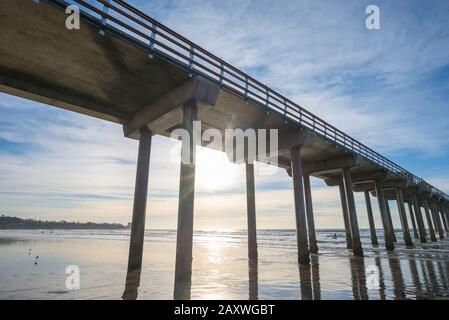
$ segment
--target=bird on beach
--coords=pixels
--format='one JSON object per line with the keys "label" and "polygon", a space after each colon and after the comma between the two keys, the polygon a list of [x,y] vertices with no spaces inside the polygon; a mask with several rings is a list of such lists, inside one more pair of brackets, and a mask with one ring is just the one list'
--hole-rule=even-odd
{"label": "bird on beach", "polygon": [[32,249],[29,249],[28,254],[29,256],[31,253]]}

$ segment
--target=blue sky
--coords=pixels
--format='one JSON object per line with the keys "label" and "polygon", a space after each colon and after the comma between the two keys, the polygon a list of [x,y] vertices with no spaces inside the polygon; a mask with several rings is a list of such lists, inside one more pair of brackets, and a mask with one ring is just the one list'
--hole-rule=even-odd
{"label": "blue sky", "polygon": [[[236,0],[218,1],[193,0],[185,1],[139,1],[130,2],[168,26],[287,96],[304,107],[448,193],[449,189],[449,104],[449,1],[299,1]],[[132,199],[138,143],[123,137],[121,126],[6,95],[0,93],[0,213],[24,217],[89,221],[114,221],[126,223],[131,219]],[[201,150],[203,164],[199,163],[195,228],[244,228],[246,223],[245,180],[243,167],[227,164],[222,155]],[[179,166],[165,163],[166,151],[177,143],[156,136],[152,150],[147,228],[176,228]],[[258,226],[262,228],[294,228],[293,194],[290,178],[280,170],[274,177],[256,176]],[[321,181],[313,179],[313,190],[317,228],[342,227],[340,202],[336,188],[327,188]],[[370,3],[380,7],[381,30],[365,29],[365,9]],[[356,194],[357,206],[361,228],[368,226],[362,195]],[[208,190],[210,180],[221,181],[220,187]],[[399,226],[396,209],[392,202],[395,226]],[[218,173],[213,163],[220,163],[220,171],[227,174]],[[377,227],[381,225],[376,213]]]}

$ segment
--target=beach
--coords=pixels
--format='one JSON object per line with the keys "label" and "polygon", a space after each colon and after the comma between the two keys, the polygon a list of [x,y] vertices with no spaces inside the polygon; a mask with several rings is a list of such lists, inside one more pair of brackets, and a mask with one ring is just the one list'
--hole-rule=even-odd
{"label": "beach", "polygon": [[[306,299],[336,299],[340,300],[365,299],[373,300],[386,299],[449,299],[449,240],[445,240],[434,243],[420,244],[415,240],[415,248],[406,249],[399,231],[396,232],[398,239],[394,253],[388,253],[380,240],[379,247],[372,247],[368,230],[360,230],[365,257],[357,258],[347,249],[343,230],[317,230],[319,254],[311,256],[311,267],[301,267],[297,265],[296,233],[292,230],[258,230],[258,263],[248,263],[246,231],[196,231],[194,237],[192,282],[189,291],[190,298],[195,300],[210,299]],[[0,234],[0,299],[122,299],[125,289],[129,242],[129,230],[1,230]],[[140,282],[136,299],[173,299],[176,237],[175,230],[146,230],[145,242]],[[80,289],[74,290],[66,288],[66,267],[73,265],[80,268]],[[378,235],[381,241],[382,236],[379,229]]]}

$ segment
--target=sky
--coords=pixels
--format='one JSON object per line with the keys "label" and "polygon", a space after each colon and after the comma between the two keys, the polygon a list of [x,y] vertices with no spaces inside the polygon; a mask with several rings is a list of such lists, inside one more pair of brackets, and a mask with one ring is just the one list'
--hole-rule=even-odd
{"label": "sky", "polygon": [[[449,1],[372,1],[232,0],[223,1],[201,0],[137,0],[129,2],[166,25],[296,102],[310,111],[449,194],[449,104]],[[59,220],[127,223],[131,221],[137,152],[137,142],[124,137],[121,126],[115,124],[0,93],[0,214],[29,218]],[[244,229],[246,225],[245,167],[228,163],[223,154],[200,148],[197,167],[195,210],[195,229]],[[146,228],[176,229],[179,185],[179,163],[165,161],[168,150],[176,147],[178,143],[157,135],[153,140],[151,156]],[[280,169],[274,176],[264,176],[256,173],[256,204],[258,228],[269,229],[294,228],[294,202],[291,178]],[[312,179],[312,193],[317,228],[343,228],[340,200],[337,187],[327,187],[319,179]],[[380,8],[380,30],[369,30],[365,27],[366,7],[373,4]],[[356,203],[360,228],[368,228],[363,195],[356,193]],[[377,228],[382,227],[376,201],[372,198]],[[391,202],[394,226],[400,226],[395,203]]]}

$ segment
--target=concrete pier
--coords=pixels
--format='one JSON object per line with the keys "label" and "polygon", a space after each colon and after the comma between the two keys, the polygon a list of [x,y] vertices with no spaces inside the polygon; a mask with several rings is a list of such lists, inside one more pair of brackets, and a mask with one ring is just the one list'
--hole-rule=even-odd
{"label": "concrete pier", "polygon": [[176,252],[175,281],[175,299],[184,298],[187,296],[183,289],[189,288],[191,279],[192,263],[193,230],[194,208],[195,172],[195,159],[196,145],[193,140],[193,123],[197,118],[197,103],[193,99],[184,104],[183,109],[183,128],[186,129],[190,136],[188,143],[183,141],[182,148],[182,154],[189,154],[188,164],[181,160],[179,198],[177,235]]}
{"label": "concrete pier", "polygon": [[134,274],[136,270],[140,270],[142,265],[142,260],[144,240],[145,222],[149,173],[149,165],[151,149],[152,133],[146,127],[140,130],[140,136],[138,154],[136,175],[132,221],[131,227],[130,244],[128,263],[128,274]]}
{"label": "concrete pier", "polygon": [[350,226],[349,219],[347,203],[344,188],[343,182],[342,180],[340,184],[339,182],[339,189],[342,207],[342,211],[345,230],[346,237],[347,249],[352,249],[352,239]]}
{"label": "concrete pier", "polygon": [[254,163],[246,163],[246,176],[247,198],[247,208],[248,246],[248,257],[250,261],[254,261],[258,259],[257,242],[256,216],[255,199],[255,194]]}
{"label": "concrete pier", "polygon": [[426,238],[427,234],[426,233],[421,211],[417,199],[415,192],[412,196],[412,201],[416,219],[418,228],[419,238],[421,243],[425,243],[427,242]]}
{"label": "concrete pier", "polygon": [[291,163],[294,193],[295,208],[296,228],[297,235],[298,257],[298,263],[304,265],[309,265],[310,262],[308,245],[307,232],[306,212],[304,200],[303,173],[302,169],[301,150],[301,146],[295,146],[290,149],[291,155]]}
{"label": "concrete pier", "polygon": [[384,233],[385,246],[388,251],[393,251],[394,249],[394,244],[393,237],[391,233],[391,229],[388,218],[386,209],[385,200],[382,188],[382,183],[379,179],[375,181],[375,185],[376,195],[378,200],[378,204],[381,215],[383,225]]}
{"label": "concrete pier", "polygon": [[447,203],[443,203],[445,204],[442,204],[444,212],[445,212],[446,216],[446,223],[449,229],[449,205]]}
{"label": "concrete pier", "polygon": [[385,204],[387,215],[388,220],[391,231],[392,237],[394,242],[397,242],[397,239],[394,230],[393,222],[392,221],[391,212],[389,204],[389,202],[386,198],[385,200]]}
{"label": "concrete pier", "polygon": [[378,243],[375,226],[373,215],[372,208],[369,191],[364,191],[365,203],[366,203],[368,220],[370,229],[371,241],[372,245],[376,246],[379,244]]}
{"label": "concrete pier", "polygon": [[423,201],[423,205],[425,213],[427,223],[429,231],[431,241],[434,242],[436,242],[437,241],[435,232],[430,212],[427,201],[425,198]]}
{"label": "concrete pier", "polygon": [[435,224],[437,228],[440,240],[444,239],[444,231],[443,227],[439,214],[436,203],[437,202],[433,201],[431,203],[431,209]]}
{"label": "concrete pier", "polygon": [[449,234],[449,223],[447,215],[447,212],[442,204],[438,205],[441,216],[444,228],[447,234],[448,232]]}
{"label": "concrete pier", "polygon": [[311,192],[310,177],[308,174],[305,174],[303,178],[304,184],[305,201],[306,205],[307,223],[308,227],[309,247],[310,253],[318,253],[318,249],[316,237],[315,227],[314,220],[313,205]]}
{"label": "concrete pier", "polygon": [[401,189],[396,189],[395,191],[399,215],[401,223],[404,241],[407,247],[408,246],[413,246],[413,243],[410,234],[410,232],[407,220],[403,197],[403,193]]}
{"label": "concrete pier", "polygon": [[[222,133],[229,129],[278,130],[278,144],[271,144],[263,156],[277,160],[271,164],[288,171],[293,178],[298,254],[298,261],[305,270],[310,261],[309,252],[318,252],[309,176],[323,180],[329,186],[339,186],[347,245],[358,256],[363,256],[353,192],[365,192],[372,244],[378,244],[370,199],[370,192],[378,198],[387,251],[394,250],[395,235],[387,200],[397,200],[405,244],[411,243],[404,203],[404,198],[408,203],[414,237],[426,243],[426,229],[417,199],[432,200],[432,217],[426,202],[424,207],[432,242],[436,237],[437,230],[441,240],[449,230],[448,195],[300,106],[296,103],[197,45],[123,1],[116,1],[109,9],[114,21],[103,23],[100,17],[104,14],[98,5],[107,1],[58,1],[54,0],[40,1],[38,6],[28,0],[1,0],[0,8],[0,92],[108,121],[123,128],[124,137],[139,140],[139,147],[130,243],[126,297],[132,298],[136,296],[142,262],[151,144],[152,135],[170,137],[175,129],[185,128],[193,139],[193,120],[200,120],[203,130],[212,129]],[[196,143],[192,141],[183,144],[182,155],[189,154],[190,161],[181,163],[175,269],[175,299],[188,299],[190,295],[194,215],[195,163]],[[246,166],[248,233],[248,256],[250,262],[257,261],[257,248],[254,167],[252,163]],[[64,27],[67,16],[64,9],[69,2],[80,5],[80,29],[75,32]],[[203,146],[221,151],[226,148],[203,142]],[[365,276],[363,267],[360,276],[354,277],[356,283]],[[99,35],[99,25],[107,33],[106,37]],[[250,296],[257,296],[257,288],[253,288]],[[151,47],[151,60],[148,54]]]}
{"label": "concrete pier", "polygon": [[248,296],[249,300],[257,300],[259,299],[258,294],[258,264],[257,260],[249,260],[248,263],[248,273],[249,277],[248,290]]}
{"label": "concrete pier", "polygon": [[350,168],[343,168],[343,183],[345,194],[351,230],[352,248],[354,255],[359,256],[363,256],[363,250],[361,244],[358,224],[354,196],[352,186],[353,186],[352,181],[351,175]]}
{"label": "concrete pier", "polygon": [[413,229],[413,235],[415,239],[419,238],[418,232],[417,229],[416,221],[413,208],[411,202],[408,202],[408,207],[411,220]]}

